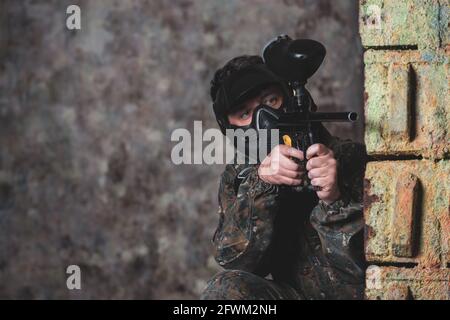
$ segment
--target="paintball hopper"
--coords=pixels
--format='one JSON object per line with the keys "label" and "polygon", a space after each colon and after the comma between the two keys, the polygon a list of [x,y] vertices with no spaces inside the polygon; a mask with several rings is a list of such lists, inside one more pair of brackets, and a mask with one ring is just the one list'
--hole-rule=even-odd
{"label": "paintball hopper", "polygon": [[322,63],[326,54],[326,49],[322,44],[314,40],[306,39],[302,39],[292,40],[288,35],[281,35],[267,44],[263,50],[263,57],[266,64],[270,70],[282,78],[290,82],[296,82],[305,83],[309,77],[310,77],[315,73]]}
{"label": "paintball hopper", "polygon": [[287,108],[286,113],[281,114],[270,110],[266,108],[258,111],[256,115],[256,123],[258,129],[271,129],[275,128],[284,129],[304,128],[305,124],[309,125],[313,122],[353,122],[357,120],[358,115],[354,112],[343,112],[327,113],[315,112],[315,106],[308,91],[305,87],[308,78],[315,73],[322,63],[326,54],[326,50],[324,46],[317,41],[308,39],[302,39],[292,40],[288,35],[281,35],[271,41],[264,47],[262,55],[266,66],[275,74],[289,83],[293,96],[293,100],[287,104]]}

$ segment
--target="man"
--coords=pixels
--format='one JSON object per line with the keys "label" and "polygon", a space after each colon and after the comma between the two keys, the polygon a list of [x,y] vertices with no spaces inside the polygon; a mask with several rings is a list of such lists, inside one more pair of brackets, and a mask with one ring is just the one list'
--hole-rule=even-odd
{"label": "man", "polygon": [[[311,146],[305,154],[286,145],[278,145],[258,164],[229,164],[222,175],[219,190],[219,224],[213,238],[216,261],[227,270],[217,274],[209,281],[201,299],[363,299],[365,266],[363,252],[362,181],[365,168],[365,149],[363,145],[333,137],[320,123],[318,127],[320,142]],[[287,85],[267,68],[260,56],[240,56],[231,60],[222,68],[217,71],[211,83],[211,95],[215,114],[222,132],[230,128],[252,128],[252,115],[259,106],[264,105],[283,112],[290,95]],[[294,191],[289,186],[301,185],[307,175],[317,191]],[[306,167],[302,168],[297,161],[306,158]]]}

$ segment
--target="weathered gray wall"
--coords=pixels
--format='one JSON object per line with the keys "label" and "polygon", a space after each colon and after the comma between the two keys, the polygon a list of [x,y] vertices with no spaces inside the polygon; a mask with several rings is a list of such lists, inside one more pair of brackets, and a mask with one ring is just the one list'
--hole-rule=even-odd
{"label": "weathered gray wall", "polygon": [[[283,32],[295,37],[309,37],[323,42],[328,50],[326,61],[309,85],[318,105],[330,110],[334,108],[362,111],[362,51],[358,34],[357,2],[348,0],[292,1],[124,1],[75,1],[69,0],[27,1],[2,0],[0,7],[0,298],[196,298],[209,277],[219,269],[211,257],[210,239],[217,223],[216,192],[221,166],[174,166],[170,160],[172,130],[181,127],[191,128],[194,120],[203,120],[206,126],[215,126],[208,95],[209,82],[215,69],[234,56],[245,53],[258,53],[266,41]],[[65,29],[66,7],[75,2],[82,7],[82,30],[76,32]],[[67,291],[65,268],[70,264],[78,264],[82,270],[82,291]],[[360,140],[363,128],[359,125],[333,132]]]}

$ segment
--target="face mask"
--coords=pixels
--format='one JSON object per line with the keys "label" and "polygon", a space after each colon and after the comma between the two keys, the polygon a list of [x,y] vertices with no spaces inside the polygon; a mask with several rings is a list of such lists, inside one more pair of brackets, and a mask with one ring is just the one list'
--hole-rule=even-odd
{"label": "face mask", "polygon": [[[273,84],[278,85],[286,97],[290,95],[289,89],[286,82],[281,79],[274,74],[263,64],[248,67],[239,71],[226,80],[217,91],[213,105],[214,112],[219,125],[223,133],[225,133],[225,129],[234,128],[228,121],[227,116],[230,112],[232,108],[240,103],[260,88]],[[250,127],[246,126],[243,129]]]}
{"label": "face mask", "polygon": [[243,126],[230,125],[229,128],[234,130],[235,136],[233,143],[235,149],[251,163],[260,163],[271,151],[274,147],[280,143],[280,137],[271,129],[276,129],[277,121],[281,114],[284,113],[282,105],[279,109],[274,109],[266,105],[261,104],[253,110],[252,120],[249,125]]}

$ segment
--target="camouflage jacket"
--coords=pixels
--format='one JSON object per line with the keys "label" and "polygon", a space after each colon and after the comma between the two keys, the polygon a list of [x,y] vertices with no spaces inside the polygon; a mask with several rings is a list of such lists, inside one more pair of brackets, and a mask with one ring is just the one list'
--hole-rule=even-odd
{"label": "camouflage jacket", "polygon": [[228,165],[222,175],[219,190],[219,224],[213,237],[216,261],[225,269],[237,269],[251,272],[263,277],[271,274],[274,280],[285,283],[296,289],[304,299],[363,299],[365,265],[363,251],[363,239],[362,186],[366,160],[366,154],[364,145],[329,136],[323,143],[332,149],[338,162],[338,182],[342,197],[330,206],[319,200],[314,192],[296,192],[263,182],[257,174],[258,165]]}

